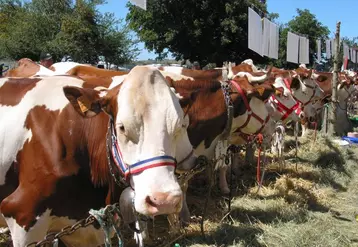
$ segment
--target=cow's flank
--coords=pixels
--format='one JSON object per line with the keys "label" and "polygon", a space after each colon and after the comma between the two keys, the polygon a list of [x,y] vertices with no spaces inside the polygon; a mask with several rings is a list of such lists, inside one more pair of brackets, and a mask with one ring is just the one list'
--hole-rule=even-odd
{"label": "cow's flank", "polygon": [[19,79],[15,78],[3,78],[1,79],[0,80],[0,105],[7,106],[14,106],[18,104],[26,94],[28,92],[33,89],[36,85],[41,79],[37,78],[23,78]]}

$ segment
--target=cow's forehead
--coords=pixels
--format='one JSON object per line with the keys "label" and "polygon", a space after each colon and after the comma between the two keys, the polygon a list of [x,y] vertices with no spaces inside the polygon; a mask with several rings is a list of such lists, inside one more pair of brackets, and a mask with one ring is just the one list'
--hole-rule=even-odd
{"label": "cow's forehead", "polygon": [[[112,83],[111,88],[108,93],[108,97],[110,97],[112,101],[111,105],[112,104],[118,104],[119,110],[125,108],[129,108],[139,114],[143,114],[147,105],[151,102],[158,102],[158,100],[172,100],[171,95],[172,93],[167,82],[163,76],[158,69],[150,67],[144,66],[136,66],[126,75],[122,77],[118,77],[116,82]],[[170,101],[162,104],[167,104],[169,107]],[[161,108],[161,105],[155,106]],[[165,93],[166,90],[168,94]]]}
{"label": "cow's forehead", "polygon": [[143,66],[136,66],[128,73],[123,82],[125,84],[125,88],[138,89],[144,86],[148,88],[149,87],[154,87],[153,85],[157,86],[158,85],[164,86],[168,86],[167,82],[161,74],[158,69],[154,68],[155,67]]}

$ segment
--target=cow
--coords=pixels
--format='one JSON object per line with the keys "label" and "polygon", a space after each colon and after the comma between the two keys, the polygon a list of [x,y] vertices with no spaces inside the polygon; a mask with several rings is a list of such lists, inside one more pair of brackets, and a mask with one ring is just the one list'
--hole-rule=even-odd
{"label": "cow", "polygon": [[[137,65],[124,80],[106,90],[97,90],[83,87],[85,81],[72,76],[59,76],[24,78],[0,78],[0,138],[1,142],[0,165],[1,169],[0,186],[0,210],[3,217],[0,223],[6,223],[11,232],[13,245],[17,247],[41,240],[50,231],[57,231],[87,216],[90,209],[98,209],[108,204],[119,201],[119,192],[108,166],[106,150],[107,147],[117,154],[114,159],[118,165],[113,175],[117,177],[122,176],[135,191],[134,208],[138,213],[150,216],[177,213],[181,210],[183,195],[174,173],[177,159],[177,170],[191,170],[195,158],[186,130],[188,124],[178,98],[168,86],[167,82],[157,70]],[[61,239],[67,246],[97,246],[104,243],[103,232],[94,225],[78,230],[71,235],[65,236]],[[106,134],[110,134],[110,138],[106,141]]]}
{"label": "cow", "polygon": [[73,68],[77,67],[96,68],[87,64],[82,64],[74,62],[62,62],[54,63],[49,69],[35,62],[28,58],[21,58],[17,63],[16,67],[10,70],[4,74],[4,77],[26,77],[41,76],[45,76],[62,75],[75,73]]}
{"label": "cow", "polygon": [[49,76],[54,75],[54,72],[41,65],[36,63],[30,59],[26,58],[22,58],[17,62],[16,67],[9,70],[4,74],[4,77],[30,77],[40,75],[45,76]]}
{"label": "cow", "polygon": [[[190,121],[188,130],[189,138],[195,149],[196,155],[205,155],[210,159],[214,158],[217,145],[221,135],[225,129],[226,123],[228,118],[227,113],[227,108],[224,95],[225,91],[221,87],[221,82],[215,79],[197,79],[167,72],[161,71],[162,73],[179,95],[190,102],[187,95],[196,91],[195,99],[184,110],[188,114]],[[265,101],[274,94],[281,94],[280,90],[276,90],[274,83],[270,82],[263,83],[259,85],[251,85],[246,78],[235,77],[229,81],[231,98],[234,106],[234,116],[230,132],[229,142],[235,144],[240,144],[235,140],[231,138],[238,132],[250,135],[258,133],[265,129],[270,129],[266,126],[270,119],[269,112],[265,105]],[[224,193],[228,193],[229,189],[226,179],[226,175],[227,165],[219,167],[219,184],[220,190]],[[182,212],[181,217],[184,221],[188,220],[189,214],[186,205],[182,205],[186,209]],[[268,132],[273,133],[274,128]],[[223,149],[226,155],[226,148]]]}
{"label": "cow", "polygon": [[[338,76],[337,97],[337,122],[335,125],[335,132],[339,135],[344,135],[351,130],[351,125],[347,115],[347,104],[348,100],[354,92],[356,90],[354,86],[354,82],[344,73],[339,73]],[[311,78],[314,78],[319,86],[324,92],[324,96],[321,101],[317,105],[317,110],[322,109],[323,105],[323,98],[327,99],[331,96],[332,92],[332,87],[333,73],[329,72],[320,72],[314,71]]]}
{"label": "cow", "polygon": [[55,73],[55,74],[60,75],[66,74],[69,71],[77,66],[81,66],[92,67],[91,65],[87,64],[83,64],[75,62],[56,62],[58,63],[54,63],[49,69]]}

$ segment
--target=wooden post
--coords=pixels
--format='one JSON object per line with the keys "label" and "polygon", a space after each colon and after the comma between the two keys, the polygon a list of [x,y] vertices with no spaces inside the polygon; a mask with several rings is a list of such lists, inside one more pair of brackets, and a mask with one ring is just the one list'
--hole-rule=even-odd
{"label": "wooden post", "polygon": [[335,131],[335,127],[337,119],[336,113],[337,109],[337,95],[338,75],[339,70],[338,65],[338,60],[340,52],[340,22],[337,22],[336,26],[335,43],[335,53],[333,63],[334,63],[333,78],[331,88],[332,86],[332,93],[330,107],[328,115],[328,136],[332,136],[336,135]]}

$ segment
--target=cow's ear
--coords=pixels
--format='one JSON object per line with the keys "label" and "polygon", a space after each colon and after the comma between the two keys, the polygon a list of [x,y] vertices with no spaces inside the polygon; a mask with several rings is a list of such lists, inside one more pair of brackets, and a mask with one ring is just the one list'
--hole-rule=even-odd
{"label": "cow's ear", "polygon": [[299,78],[297,77],[299,76],[294,76],[292,77],[291,86],[290,84],[291,89],[293,89],[298,90],[300,87],[300,83],[301,83]]}
{"label": "cow's ear", "polygon": [[184,93],[180,94],[181,98],[180,97],[179,102],[182,108],[189,107],[193,104],[196,99],[198,94],[199,94],[199,90],[197,90],[192,92],[186,93]]}
{"label": "cow's ear", "polygon": [[327,80],[328,78],[328,77],[324,75],[320,75],[315,79],[319,82],[322,82]]}
{"label": "cow's ear", "polygon": [[66,97],[70,102],[74,108],[82,117],[89,118],[95,116],[101,112],[103,107],[105,108],[109,101],[104,97],[99,96],[103,93],[103,90],[99,91],[87,88],[83,88],[72,86],[64,86],[63,90]]}

